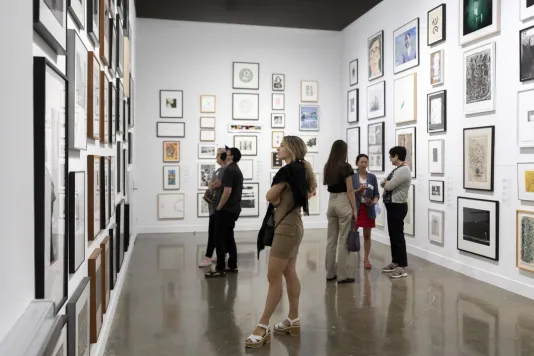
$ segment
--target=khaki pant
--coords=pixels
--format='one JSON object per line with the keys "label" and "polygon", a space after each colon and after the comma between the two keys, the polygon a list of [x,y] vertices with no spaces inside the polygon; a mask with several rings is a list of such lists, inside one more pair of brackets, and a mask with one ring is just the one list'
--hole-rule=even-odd
{"label": "khaki pant", "polygon": [[[327,212],[328,226],[327,240],[326,263],[327,278],[334,278],[337,274],[337,280],[343,280],[349,278],[354,278],[354,272],[352,260],[353,256],[349,252],[347,248],[347,241],[351,226],[353,215],[352,208],[347,193],[330,193]],[[336,268],[336,247],[338,260]]]}

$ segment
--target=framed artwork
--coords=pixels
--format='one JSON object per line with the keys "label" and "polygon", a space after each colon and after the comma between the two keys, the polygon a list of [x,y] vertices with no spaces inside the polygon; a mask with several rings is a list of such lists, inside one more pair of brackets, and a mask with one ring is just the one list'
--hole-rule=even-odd
{"label": "framed artwork", "polygon": [[157,131],[157,137],[170,138],[185,138],[185,122],[157,122],[156,133]]}
{"label": "framed artwork", "polygon": [[123,83],[120,79],[116,79],[117,94],[116,105],[116,134],[120,139],[122,141],[124,137],[123,135],[124,123],[124,88]]}
{"label": "framed artwork", "polygon": [[534,163],[518,163],[517,166],[518,192],[518,199],[522,201],[534,201]]}
{"label": "framed artwork", "polygon": [[100,45],[99,52],[100,58],[104,66],[109,66],[110,62],[110,54],[109,50],[110,40],[110,28],[108,19],[110,15],[109,12],[109,5],[107,0],[100,0],[100,29],[99,33],[100,41],[99,39]]}
{"label": "framed artwork", "polygon": [[460,44],[465,45],[497,33],[500,31],[500,0],[460,0],[460,12],[459,16],[460,20]]}
{"label": "framed artwork", "polygon": [[301,102],[318,102],[318,81],[312,81],[305,80],[301,81]]}
{"label": "framed artwork", "polygon": [[100,139],[100,71],[100,64],[95,52],[88,52],[88,107],[87,130],[87,137],[96,140]]}
{"label": "framed artwork", "polygon": [[89,241],[95,240],[101,229],[101,221],[100,223],[101,215],[101,199],[100,195],[102,191],[101,177],[100,172],[101,167],[100,162],[100,156],[88,155],[87,158],[87,164],[88,180],[87,184],[88,188],[88,237]]}
{"label": "framed artwork", "polygon": [[258,137],[256,136],[243,136],[245,135],[240,136],[236,135],[235,137],[234,135],[234,147],[238,148],[241,152],[242,156],[257,156],[257,141]]}
{"label": "framed artwork", "polygon": [[243,179],[246,180],[253,180],[253,167],[254,167],[252,159],[242,159],[237,163],[243,175]]}
{"label": "framed artwork", "polygon": [[[377,214],[375,219],[375,223],[377,227],[385,227],[386,221],[386,210],[385,205],[383,201],[383,199],[379,199],[379,211],[377,211]],[[380,197],[381,196],[383,196],[383,188],[379,186]],[[377,181],[379,182],[384,178],[381,178],[377,177]]]}
{"label": "framed artwork", "polygon": [[86,32],[95,49],[101,46],[99,38],[101,24],[100,22],[101,18],[100,13],[101,6],[100,2],[105,0],[86,0],[87,8],[87,25]]}
{"label": "framed artwork", "polygon": [[122,131],[123,135],[122,138],[124,142],[127,142],[128,137],[127,135],[128,131],[129,113],[130,115],[129,102],[129,98],[125,95],[123,102],[123,110],[124,118],[122,121]]}
{"label": "framed artwork", "polygon": [[177,220],[184,219],[185,195],[182,193],[166,193],[162,194],[158,194],[158,220]]}
{"label": "framed artwork", "polygon": [[396,74],[419,65],[419,42],[420,38],[419,23],[419,18],[417,18],[394,31],[393,35],[394,43],[394,74]]}
{"label": "framed artwork", "polygon": [[427,12],[427,42],[428,46],[436,45],[446,41],[446,4],[442,4]]}
{"label": "framed artwork", "polygon": [[444,172],[445,140],[441,139],[435,140],[428,140],[428,156],[429,174],[443,174]]}
{"label": "framed artwork", "polygon": [[215,140],[215,130],[200,130],[200,141],[203,142],[214,142]]}
{"label": "framed artwork", "polygon": [[78,171],[76,172],[69,172],[69,182],[68,187],[69,191],[68,198],[68,227],[69,241],[68,245],[69,251],[69,273],[73,274],[76,272],[85,259],[86,236],[85,229],[85,171]]}
{"label": "framed artwork", "polygon": [[347,93],[347,122],[350,123],[354,123],[359,121],[359,89],[353,89]]}
{"label": "framed artwork", "polygon": [[135,94],[134,90],[135,84],[131,73],[130,72],[130,77],[129,88],[130,92],[129,103],[129,107],[130,111],[128,125],[132,129],[135,125],[135,116],[134,118],[135,110],[134,102],[135,98]]}
{"label": "framed artwork", "polygon": [[[109,270],[110,276],[110,289],[113,290],[117,279],[116,257],[117,249],[117,243],[119,239],[118,232],[119,227],[117,223],[115,223],[110,226],[109,232],[110,244],[110,266]],[[117,206],[114,206],[114,209],[117,210]],[[113,216],[116,216],[116,210]]]}
{"label": "framed artwork", "polygon": [[[117,55],[118,57],[117,48],[117,39],[118,35],[117,28],[115,24],[115,15],[111,15],[113,16],[109,20],[109,25],[111,34],[110,35],[111,40],[109,45],[110,49],[110,61],[109,70],[113,78],[115,78],[115,75],[118,74],[116,69]],[[114,5],[111,6],[112,12],[114,12]]]}
{"label": "framed artwork", "polygon": [[430,82],[432,86],[436,86],[444,84],[444,50],[439,50],[434,52],[430,56]]}
{"label": "framed artwork", "polygon": [[280,147],[282,141],[284,137],[284,131],[274,130],[272,132],[272,148],[276,148]]}
{"label": "framed artwork", "polygon": [[35,227],[34,231],[35,269],[35,299],[47,299],[55,302],[56,313],[60,310],[67,300],[68,272],[68,249],[67,244],[68,219],[66,219],[67,196],[66,192],[68,165],[68,155],[66,137],[68,109],[65,105],[67,101],[67,79],[53,64],[43,57],[33,57],[33,140],[34,202]]}
{"label": "framed artwork", "polygon": [[300,125],[299,126],[299,130],[304,131],[319,131],[319,123],[320,119],[319,112],[319,106],[315,105],[299,105],[299,116],[300,120],[299,121]]}
{"label": "framed artwork", "polygon": [[386,110],[385,99],[386,95],[385,80],[374,84],[367,87],[367,115],[368,119],[373,119],[383,117],[386,115]]}
{"label": "framed artwork", "polygon": [[348,148],[348,161],[351,165],[355,165],[356,158],[360,153],[360,127],[350,127],[346,129],[346,141]]}
{"label": "framed artwork", "polygon": [[458,197],[458,223],[457,248],[462,251],[467,252],[497,261],[499,260],[499,201],[486,200],[463,197]]}
{"label": "framed artwork", "polygon": [[307,148],[307,152],[310,153],[319,153],[318,139],[318,135],[306,135],[300,134],[299,136],[304,142]]}
{"label": "framed artwork", "polygon": [[272,113],[271,116],[271,128],[285,128],[285,114],[283,113]]}
{"label": "framed artwork", "polygon": [[197,193],[197,217],[199,218],[208,217],[210,216],[209,205],[204,199],[204,193]]}
{"label": "framed artwork", "polygon": [[109,198],[110,203],[109,204],[110,218],[114,216],[114,211],[116,195],[115,185],[116,187],[115,162],[115,157],[110,155],[109,160],[109,170],[110,174],[109,178],[110,190],[110,200]]}
{"label": "framed artwork", "polygon": [[33,0],[33,28],[54,51],[59,55],[65,55],[67,48],[67,1],[38,0]]}
{"label": "framed artwork", "polygon": [[117,226],[115,231],[116,233],[114,237],[116,241],[114,241],[114,265],[117,275],[120,271],[122,266],[124,253],[124,233],[123,226],[124,228],[123,219],[123,213],[124,215],[123,206],[123,199],[116,205],[116,222]]}
{"label": "framed artwork", "polygon": [[412,183],[408,192],[408,202],[407,200],[408,207],[408,211],[404,220],[404,231],[407,235],[415,236],[415,205],[414,207],[415,201],[415,187]]}
{"label": "framed artwork", "polygon": [[109,101],[109,87],[110,83],[107,77],[107,71],[100,71],[100,130],[100,142],[106,145],[109,141]]}
{"label": "framed artwork", "polygon": [[228,124],[228,132],[231,133],[241,133],[245,132],[254,133],[261,133],[262,131],[262,124]]}
{"label": "framed artwork", "polygon": [[180,142],[178,141],[164,141],[163,144],[163,161],[166,162],[179,162],[180,160]]}
{"label": "framed artwork", "polygon": [[349,82],[350,86],[352,86],[358,84],[358,59],[355,59],[349,63]]}
{"label": "framed artwork", "polygon": [[110,275],[108,270],[111,264],[110,257],[110,239],[108,235],[100,242],[101,258],[101,279],[102,283],[101,290],[101,295],[102,313],[105,314],[108,308],[110,300],[110,281],[109,279]]}
{"label": "framed artwork", "polygon": [[117,112],[116,108],[117,106],[117,91],[113,79],[109,83],[109,87],[110,89],[108,102],[109,106],[108,117],[109,117],[108,121],[109,121],[108,125],[109,125],[108,131],[109,135],[108,141],[111,145],[116,143],[116,132],[117,122],[116,118]]}
{"label": "framed artwork", "polygon": [[[321,192],[320,185],[316,190],[315,195],[308,199],[308,207],[309,215],[320,215],[320,190]],[[315,175],[316,180],[319,184],[320,180],[320,176],[319,173],[314,173]]]}
{"label": "framed artwork", "polygon": [[405,162],[410,169],[411,170],[412,178],[416,178],[416,127],[407,127],[409,128],[397,129],[396,132],[396,145],[405,147],[407,151],[407,154]]}
{"label": "framed artwork", "polygon": [[198,159],[215,159],[217,155],[217,144],[199,144],[198,147]]}
{"label": "framed artwork", "polygon": [[518,100],[517,116],[518,125],[517,123],[518,131],[518,146],[522,148],[529,147],[534,147],[534,138],[532,134],[534,131],[534,89],[531,89],[518,92]]}
{"label": "framed artwork", "polygon": [[444,196],[445,193],[444,188],[444,181],[430,180],[429,183],[429,200],[433,202],[439,202],[443,203],[445,201]]}
{"label": "framed artwork", "polygon": [[284,161],[278,158],[278,152],[271,152],[271,169],[279,169],[283,167],[284,165]]}
{"label": "framed artwork", "polygon": [[128,140],[129,144],[128,157],[128,164],[129,166],[133,164],[133,151],[134,147],[133,140],[133,134],[132,132],[128,132]]}
{"label": "framed artwork", "polygon": [[[68,141],[69,149],[76,150],[86,150],[87,146],[87,124],[88,94],[87,90],[88,72],[88,53],[87,49],[76,30],[68,30],[67,37],[67,76],[69,80],[68,87],[68,105],[70,109],[68,112],[68,123],[69,130]],[[72,3],[81,3],[77,0],[71,0]]]}
{"label": "framed artwork", "polygon": [[259,120],[259,94],[253,94],[233,93],[232,96],[233,100],[232,111],[232,118],[235,120]]}
{"label": "framed artwork", "polygon": [[198,181],[197,188],[200,190],[204,190],[208,189],[209,183],[217,169],[217,164],[214,162],[198,162]]}
{"label": "framed artwork", "polygon": [[272,110],[284,110],[285,108],[285,94],[281,93],[273,93],[272,96]]}
{"label": "framed artwork", "polygon": [[495,71],[495,42],[489,43],[464,52],[464,114],[468,114],[481,113],[495,110],[496,94]]}
{"label": "framed artwork", "polygon": [[522,269],[532,272],[534,272],[534,212],[530,211],[518,210],[516,212],[516,267]]}
{"label": "framed artwork", "polygon": [[116,65],[115,69],[118,77],[121,78],[124,76],[124,33],[123,26],[119,25],[122,23],[121,22],[118,18],[120,18],[117,16],[117,21],[116,19],[117,27],[116,25],[117,31],[117,39],[116,43],[117,51],[116,61]]}
{"label": "framed artwork", "polygon": [[[534,79],[534,55],[533,57],[534,49],[534,26],[520,30],[520,82],[528,81]],[[532,7],[532,11],[534,14],[534,4]]]}
{"label": "framed artwork", "polygon": [[487,127],[465,128],[463,136],[463,164],[464,168],[463,187],[465,189],[491,191],[494,189],[494,138],[495,140],[494,126],[485,126]]}
{"label": "framed artwork", "polygon": [[447,90],[431,93],[427,95],[427,132],[431,133],[442,132],[446,132],[447,110]]}
{"label": "framed artwork", "polygon": [[67,345],[68,341],[67,336],[67,315],[59,315],[54,318],[53,323],[49,336],[46,340],[46,344],[44,346],[44,351],[42,350],[40,351],[42,355],[48,356],[51,355],[67,355]]}
{"label": "framed artwork", "polygon": [[215,117],[201,117],[200,120],[200,128],[203,129],[215,129]]}
{"label": "framed artwork", "polygon": [[183,118],[183,90],[160,90],[160,118]]}
{"label": "framed artwork", "polygon": [[109,193],[110,189],[109,184],[109,165],[108,158],[101,156],[100,159],[100,182],[101,186],[100,203],[101,208],[100,209],[100,229],[105,230],[109,222],[110,214],[108,209],[109,203]]}
{"label": "framed artwork", "polygon": [[63,355],[89,356],[90,345],[89,341],[90,321],[89,315],[90,301],[90,280],[88,277],[84,277],[67,303],[66,307],[67,325],[68,353]]}
{"label": "framed artwork", "polygon": [[385,143],[384,137],[385,133],[385,122],[377,122],[379,123],[369,124],[368,127],[368,153],[369,159],[368,170],[372,172],[380,172],[384,171],[385,167],[385,161],[384,157]]}
{"label": "framed artwork", "polygon": [[243,183],[242,195],[241,202],[241,209],[242,209],[240,217],[259,217],[259,183]]}
{"label": "framed artwork", "polygon": [[383,42],[384,34],[383,29],[375,34],[368,38],[368,80],[371,81],[380,77],[384,76],[384,49]]}
{"label": "framed artwork", "polygon": [[171,165],[167,166],[163,166],[163,189],[166,190],[179,190],[180,188],[180,167],[177,165]]}
{"label": "framed artwork", "polygon": [[440,244],[444,244],[444,211],[440,211],[432,209],[428,209],[428,239],[433,242]]}
{"label": "framed artwork", "polygon": [[272,91],[285,91],[285,74],[272,74]]}
{"label": "framed artwork", "polygon": [[215,113],[216,111],[216,96],[214,95],[201,95],[200,98],[200,112],[203,113]]}
{"label": "framed artwork", "polygon": [[122,148],[123,144],[120,140],[117,144],[116,162],[117,166],[116,178],[117,182],[117,192],[121,194],[123,186],[121,188],[122,182],[122,176],[124,173],[122,170],[122,163],[121,165],[122,157]]}
{"label": "framed artwork", "polygon": [[398,124],[415,121],[417,120],[417,73],[413,73],[406,76],[394,80],[394,121]]}
{"label": "framed artwork", "polygon": [[[80,31],[81,30],[85,29],[85,21],[86,17],[85,14],[86,4],[86,0],[67,0],[67,7],[73,21]],[[69,47],[67,44],[67,48]]]}
{"label": "framed artwork", "polygon": [[259,90],[259,63],[233,62],[233,89],[240,89]]}
{"label": "framed artwork", "polygon": [[90,280],[90,343],[93,344],[97,343],[103,321],[102,304],[101,294],[103,285],[102,274],[102,257],[100,248],[95,248],[94,250],[88,259],[88,276]]}
{"label": "framed artwork", "polygon": [[520,20],[524,21],[530,19],[534,16],[534,1],[532,0],[521,0],[520,3]]}

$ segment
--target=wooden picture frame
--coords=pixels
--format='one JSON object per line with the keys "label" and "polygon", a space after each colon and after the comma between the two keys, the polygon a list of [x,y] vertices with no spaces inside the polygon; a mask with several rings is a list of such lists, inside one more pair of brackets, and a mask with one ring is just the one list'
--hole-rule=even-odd
{"label": "wooden picture frame", "polygon": [[109,304],[111,295],[110,292],[110,274],[108,270],[111,264],[110,247],[110,237],[106,236],[100,243],[100,247],[102,259],[101,264],[101,274],[102,286],[101,290],[102,312],[104,314],[106,314]]}
{"label": "wooden picture frame", "polygon": [[216,96],[214,95],[201,95],[200,98],[200,113],[216,113]]}
{"label": "wooden picture frame", "polygon": [[100,248],[95,248],[94,250],[88,259],[88,276],[90,280],[90,343],[93,344],[97,343],[102,326],[103,321],[102,306],[102,294],[101,296],[103,282],[102,277],[102,257]]}
{"label": "wooden picture frame", "polygon": [[163,144],[163,162],[180,162],[180,141],[164,141]]}
{"label": "wooden picture frame", "polygon": [[[99,52],[100,58],[104,66],[109,66],[110,62],[110,28],[110,24],[108,20],[110,15],[109,10],[109,5],[108,0],[100,0],[100,26],[99,35],[100,39]],[[88,0],[93,1],[95,0]]]}
{"label": "wooden picture frame", "polygon": [[102,191],[100,169],[101,169],[100,156],[92,155],[87,155],[87,171],[88,177],[87,186],[88,184],[87,195],[88,201],[87,205],[88,211],[88,241],[95,241],[101,230],[101,225],[100,221],[101,215],[100,213],[101,209],[101,197]]}

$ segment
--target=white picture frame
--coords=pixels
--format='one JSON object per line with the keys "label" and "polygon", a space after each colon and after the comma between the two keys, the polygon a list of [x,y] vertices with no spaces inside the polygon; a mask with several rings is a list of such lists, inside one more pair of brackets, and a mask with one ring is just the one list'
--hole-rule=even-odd
{"label": "white picture frame", "polygon": [[534,163],[517,163],[518,199],[521,201],[534,201]]}
{"label": "white picture frame", "polygon": [[409,235],[415,236],[415,215],[416,217],[415,210],[415,185],[411,183],[408,193],[408,202],[407,200],[408,207],[408,211],[404,219],[404,232]]}
{"label": "white picture frame", "polygon": [[353,89],[347,92],[347,122],[350,123],[357,123],[359,120],[359,89]]}
{"label": "white picture frame", "polygon": [[185,193],[161,193],[157,195],[158,211],[158,220],[180,220],[184,219],[185,197]]}
{"label": "white picture frame", "polygon": [[528,7],[527,0],[521,0],[520,5],[520,20],[523,21],[528,20],[534,17],[534,4],[529,5]]}
{"label": "white picture frame", "polygon": [[286,83],[285,78],[285,74],[279,74],[275,73],[273,74],[272,75],[272,91],[285,91],[285,85]]}
{"label": "white picture frame", "polygon": [[183,90],[160,90],[160,118],[183,118]]}
{"label": "white picture frame", "polygon": [[304,104],[299,106],[299,131],[319,131],[320,127],[320,107],[317,105],[308,105]]}
{"label": "white picture frame", "polygon": [[185,138],[185,122],[156,122],[156,131],[157,137],[164,138]]}
{"label": "white picture frame", "polygon": [[[415,18],[415,19],[395,30],[393,36],[394,59],[393,60],[394,66],[393,73],[397,74],[404,71],[419,65],[420,57],[419,45],[421,37],[419,23],[419,18]],[[409,43],[409,48],[405,47],[407,43]]]}
{"label": "white picture frame", "polygon": [[217,144],[209,144],[201,143],[199,144],[198,145],[198,159],[216,159],[218,147]]}
{"label": "white picture frame", "polygon": [[299,134],[298,136],[303,140],[307,148],[307,152],[310,153],[319,153],[319,144],[318,146],[319,140],[319,135],[318,135]]}
{"label": "white picture frame", "polygon": [[285,94],[283,93],[272,93],[272,110],[285,110]]}
{"label": "white picture frame", "polygon": [[200,141],[203,142],[214,142],[215,140],[215,130],[200,130]]}
{"label": "white picture frame", "polygon": [[243,179],[246,180],[253,180],[254,178],[254,163],[253,159],[241,159],[237,164],[239,167],[243,175]]}
{"label": "white picture frame", "polygon": [[[69,80],[68,87],[68,126],[69,132],[68,141],[69,149],[82,150],[87,150],[87,126],[88,104],[88,52],[84,43],[76,30],[68,30],[67,35],[67,75]],[[72,1],[72,7],[79,7],[81,3],[78,1]],[[81,10],[81,14],[85,14],[85,10]]]}
{"label": "white picture frame", "polygon": [[215,129],[216,124],[215,121],[216,120],[215,117],[200,117],[200,128],[203,129]]}
{"label": "white picture frame", "polygon": [[201,95],[200,98],[200,112],[203,113],[216,113],[216,96],[214,95]]}
{"label": "white picture frame", "polygon": [[276,148],[280,147],[281,142],[284,137],[284,131],[277,130],[273,130],[272,133],[272,140],[271,145],[272,143],[272,148],[276,149]]}
{"label": "white picture frame", "polygon": [[209,204],[203,199],[204,197],[204,193],[197,193],[197,216],[198,218],[202,218],[209,217],[210,215],[209,208]]}
{"label": "white picture frame", "polygon": [[444,220],[445,216],[444,211],[435,210],[430,208],[428,211],[428,239],[433,242],[440,244],[444,244]]}
{"label": "white picture frame", "polygon": [[180,165],[164,165],[163,168],[163,190],[180,190]]}
{"label": "white picture frame", "polygon": [[374,119],[386,116],[386,81],[381,81],[367,87],[367,119]]}
{"label": "white picture frame", "polygon": [[309,163],[312,169],[316,168],[315,167],[315,155],[313,155],[307,154],[304,159]]}
{"label": "white picture frame", "polygon": [[[467,115],[487,112],[495,110],[496,106],[496,77],[495,73],[496,63],[496,45],[494,41],[471,49],[464,52],[463,65],[463,84],[464,106],[464,114]],[[474,77],[474,73],[483,73],[487,71],[487,61],[489,57],[489,84],[487,80],[483,81],[479,80],[467,80]],[[467,65],[471,63],[477,63],[474,67]],[[484,87],[481,91],[480,85],[481,81]]]}
{"label": "white picture frame", "polygon": [[285,113],[272,113],[271,116],[271,128],[285,128]]}
{"label": "white picture frame", "polygon": [[346,129],[346,142],[348,147],[347,158],[349,163],[354,167],[356,163],[356,158],[360,153],[360,127],[350,127]]}
{"label": "white picture frame", "polygon": [[432,52],[430,55],[430,84],[434,87],[444,85],[444,54],[445,53],[443,49]]}
{"label": "white picture frame", "polygon": [[417,121],[417,73],[413,73],[394,80],[394,119],[395,123],[399,124]]}
{"label": "white picture frame", "polygon": [[197,178],[197,186],[198,190],[205,190],[209,188],[209,183],[217,169],[218,165],[214,162],[210,161],[202,161],[198,163]]}
{"label": "white picture frame", "polygon": [[318,102],[318,81],[304,80],[302,81],[301,82],[301,102]]}
{"label": "white picture frame", "polygon": [[259,63],[243,62],[233,62],[233,89],[240,89],[259,90]]}
{"label": "white picture frame", "polygon": [[519,91],[517,100],[518,104],[517,111],[517,128],[518,130],[517,137],[518,147],[523,148],[534,147],[534,135],[532,134],[534,131],[534,89],[529,89],[527,90]]}
{"label": "white picture frame", "polygon": [[442,203],[446,200],[445,199],[444,181],[433,180],[429,180],[429,201]]}
{"label": "white picture frame", "polygon": [[235,135],[234,138],[234,147],[238,148],[241,152],[242,156],[257,156],[258,153],[257,148],[257,141],[258,137],[249,135]]}
{"label": "white picture frame", "polygon": [[[501,12],[500,14],[501,0],[488,0],[491,4],[490,8],[492,14],[488,16],[487,12],[484,12],[484,9],[479,9],[478,14],[483,18],[482,22],[486,23],[481,27],[476,29],[477,25],[470,25],[472,17],[468,17],[470,12],[474,11],[474,7],[471,6],[472,4],[470,0],[460,0],[459,13],[459,43],[463,46],[467,45],[500,32]],[[486,19],[491,19],[491,22],[486,22]]]}
{"label": "white picture frame", "polygon": [[444,168],[445,140],[441,139],[435,140],[428,140],[428,158],[429,174],[444,174]]}
{"label": "white picture frame", "polygon": [[235,120],[259,120],[259,94],[232,93],[232,118]]}

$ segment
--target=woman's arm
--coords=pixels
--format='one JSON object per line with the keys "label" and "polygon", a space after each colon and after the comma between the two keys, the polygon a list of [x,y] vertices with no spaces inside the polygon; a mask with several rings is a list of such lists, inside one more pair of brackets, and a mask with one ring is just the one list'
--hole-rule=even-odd
{"label": "woman's arm", "polygon": [[278,200],[282,191],[286,188],[286,183],[279,183],[274,185],[273,185],[267,193],[266,196],[266,200],[272,203]]}

